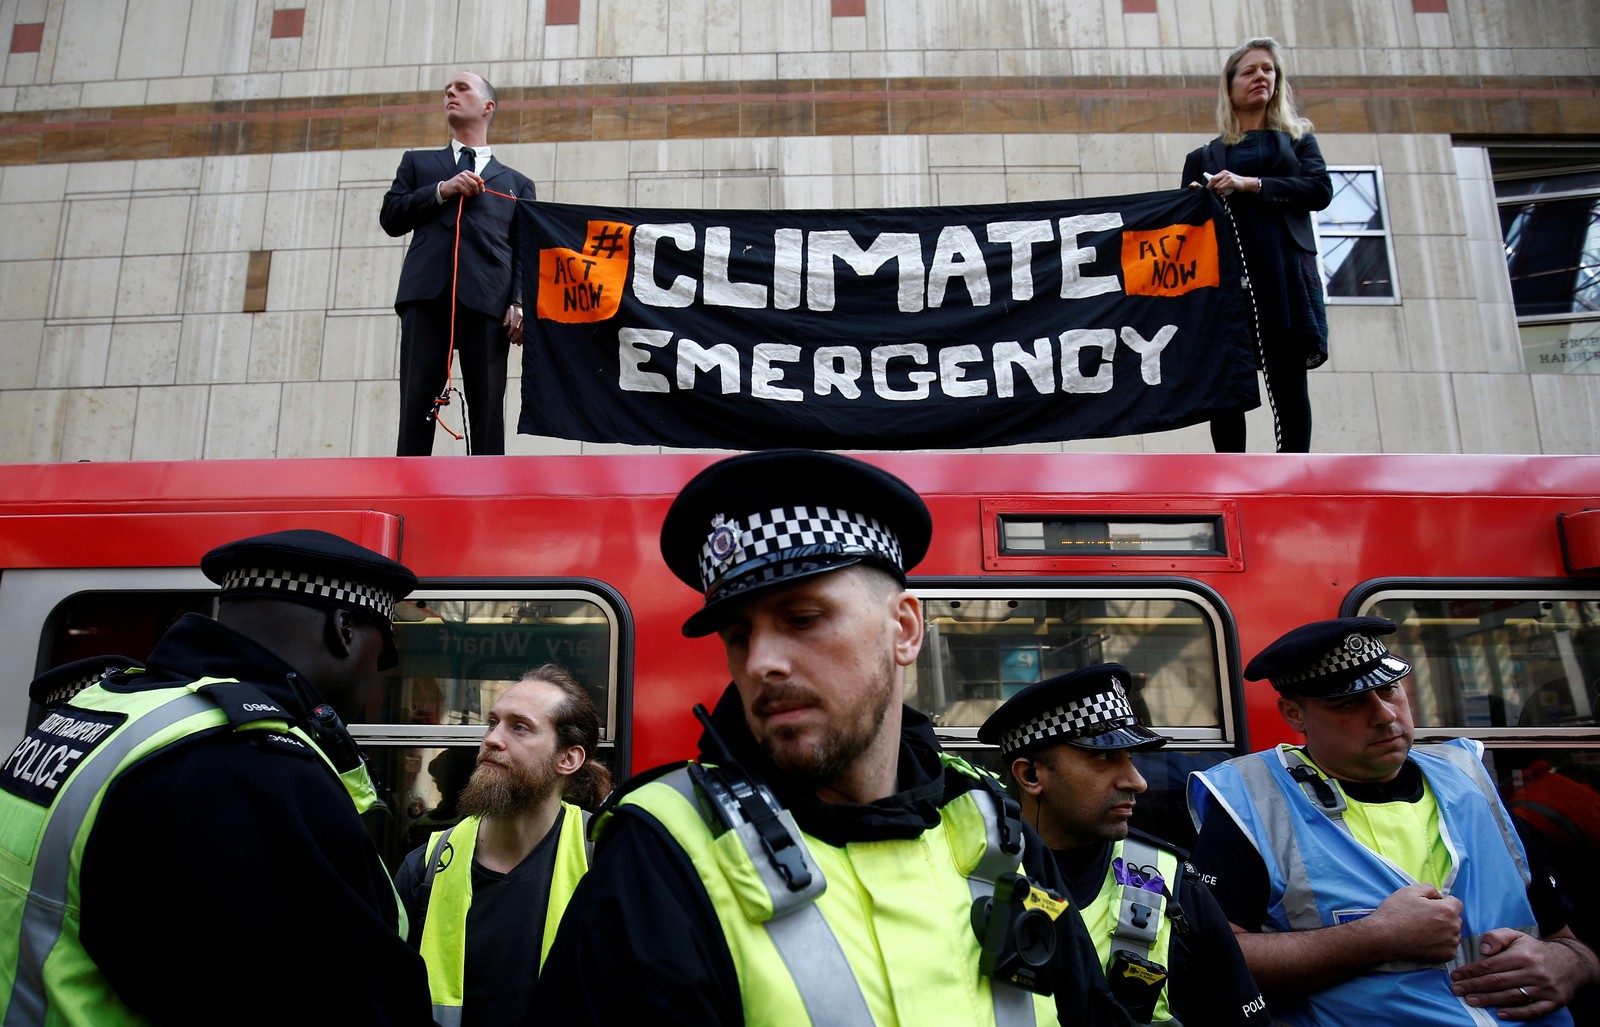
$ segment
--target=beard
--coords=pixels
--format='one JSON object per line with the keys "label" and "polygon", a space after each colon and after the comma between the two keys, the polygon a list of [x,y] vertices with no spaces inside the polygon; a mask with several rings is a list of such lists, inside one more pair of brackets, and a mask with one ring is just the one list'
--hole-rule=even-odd
{"label": "beard", "polygon": [[[803,728],[780,727],[763,736],[759,742],[768,757],[779,770],[807,786],[820,787],[834,781],[853,766],[872,746],[881,732],[893,693],[895,666],[892,655],[886,653],[882,664],[869,683],[819,735],[809,736]],[[763,697],[762,703],[797,698],[813,698],[810,690],[796,684]]]}
{"label": "beard", "polygon": [[[528,764],[500,761],[486,755],[480,755],[478,765],[458,799],[458,810],[464,815],[489,819],[513,817],[528,811],[541,803],[558,784],[559,780],[555,758]],[[496,771],[489,763],[501,768]]]}

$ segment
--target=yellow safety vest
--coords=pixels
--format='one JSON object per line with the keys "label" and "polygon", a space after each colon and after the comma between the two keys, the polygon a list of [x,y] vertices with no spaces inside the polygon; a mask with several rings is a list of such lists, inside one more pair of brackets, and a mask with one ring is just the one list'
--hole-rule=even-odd
{"label": "yellow safety vest", "polygon": [[[1115,843],[1102,885],[1094,900],[1079,911],[1094,943],[1100,963],[1110,975],[1115,950],[1124,949],[1170,970],[1171,919],[1167,915],[1167,899],[1160,893],[1125,886],[1116,880],[1113,862],[1118,858],[1141,868],[1154,867],[1168,886],[1169,893],[1175,894],[1181,869],[1176,854],[1131,836]],[[1172,1021],[1169,980],[1161,990],[1150,1023],[1160,1024]]]}
{"label": "yellow safety vest", "polygon": [[[426,964],[435,1020],[444,1027],[453,1027],[461,1022],[464,993],[464,970],[467,916],[472,903],[472,861],[481,818],[469,816],[453,827],[431,835],[426,848],[428,897],[420,950]],[[562,802],[563,815],[557,845],[544,922],[539,967],[547,957],[562,916],[589,862],[584,832],[590,815],[576,806]]]}
{"label": "yellow safety vest", "polygon": [[782,809],[779,818],[802,847],[814,880],[807,890],[793,894],[777,883],[774,866],[749,855],[762,850],[751,823],[715,836],[702,813],[688,769],[680,769],[636,789],[621,800],[649,812],[672,834],[695,869],[714,908],[736,970],[747,1024],[792,1027],[796,1025],[962,1025],[1057,1024],[1054,1000],[985,977],[978,971],[982,947],[970,920],[974,898],[992,893],[996,876],[1020,869],[1020,855],[997,859],[990,837],[994,813],[978,805],[995,799],[984,790],[967,791],[941,808],[941,822],[914,838],[831,845],[800,833],[790,812]]}

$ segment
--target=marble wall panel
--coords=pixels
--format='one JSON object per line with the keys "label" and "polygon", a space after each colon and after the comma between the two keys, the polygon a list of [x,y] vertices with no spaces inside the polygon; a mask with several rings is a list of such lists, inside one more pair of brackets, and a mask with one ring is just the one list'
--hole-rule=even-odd
{"label": "marble wall panel", "polygon": [[[369,72],[389,69],[391,64],[385,57],[386,41],[391,28],[391,0],[327,0],[320,3],[308,5],[304,37],[306,49],[314,54],[313,66],[323,68],[351,68]],[[359,82],[353,79],[351,88],[359,88]]]}
{"label": "marble wall panel", "polygon": [[278,430],[282,385],[275,382],[259,384],[221,385],[211,387],[207,414],[203,456],[207,459],[240,459],[269,458],[275,455]]}
{"label": "marble wall panel", "polygon": [[141,385],[146,386],[172,385],[175,381],[181,334],[182,322],[176,318],[169,320],[147,321],[119,321],[112,325],[104,383],[111,386]]}
{"label": "marble wall panel", "polygon": [[1403,372],[1411,369],[1406,346],[1406,323],[1400,305],[1351,305],[1332,305],[1328,308],[1329,326],[1329,369],[1338,372]]}
{"label": "marble wall panel", "polygon": [[[121,26],[126,5],[120,0],[107,4],[78,0],[68,0],[57,7],[58,22],[54,25],[55,44],[50,74],[53,81],[63,83],[76,83],[115,78],[122,33],[108,30],[108,24]],[[47,22],[47,33],[52,26]]]}
{"label": "marble wall panel", "polygon": [[243,383],[248,373],[252,331],[256,315],[240,313],[190,314],[184,317],[181,330],[176,380],[179,384]]}
{"label": "marble wall panel", "polygon": [[385,64],[448,64],[456,59],[456,5],[439,3],[434,0],[391,0],[388,16],[385,23],[388,27]]}
{"label": "marble wall panel", "polygon": [[333,308],[339,310],[392,308],[403,261],[403,250],[395,245],[379,247],[358,247],[346,246],[336,251]]}
{"label": "marble wall panel", "polygon": [[111,327],[109,322],[86,324],[46,324],[35,385],[39,388],[101,387],[105,382]]}
{"label": "marble wall panel", "polygon": [[180,295],[181,310],[185,313],[229,313],[241,311],[243,302],[248,266],[248,253],[241,251],[219,253],[191,253],[185,258],[183,291]]}
{"label": "marble wall panel", "polygon": [[1385,452],[1451,453],[1462,452],[1451,374],[1446,373],[1421,373],[1399,374],[1379,373],[1372,375],[1382,444],[1374,451]]}
{"label": "marble wall panel", "polygon": [[49,260],[9,261],[0,266],[0,321],[13,320],[40,319],[45,317],[50,305],[51,283],[56,262]]}
{"label": "marble wall panel", "polygon": [[[352,427],[350,456],[393,456],[396,450],[399,401],[398,381],[393,380],[381,381],[357,381],[354,385],[354,414]],[[508,435],[508,451],[513,440]]]}
{"label": "marble wall panel", "polygon": [[206,3],[193,4],[188,22],[187,40],[183,56],[182,70],[185,75],[236,75],[250,71],[252,48],[257,29],[257,11],[254,4]]}
{"label": "marble wall panel", "polygon": [[0,392],[0,462],[13,463],[58,461],[67,403],[67,390]]}
{"label": "marble wall panel", "polygon": [[1600,375],[1541,375],[1530,377],[1539,425],[1540,444],[1538,452],[1590,454],[1600,452],[1600,433],[1595,432],[1595,425],[1600,424]]}
{"label": "marble wall panel", "polygon": [[129,203],[127,198],[111,199],[81,199],[67,203],[66,227],[62,241],[61,255],[65,257],[110,257],[122,254],[127,226]]}
{"label": "marble wall panel", "polygon": [[119,257],[62,260],[58,262],[53,300],[51,304],[51,316],[60,319],[72,319],[108,317],[114,314],[117,298],[117,284],[122,262]]}
{"label": "marble wall panel", "polygon": [[6,167],[0,175],[0,204],[59,201],[65,197],[67,166],[56,164],[43,165]]}
{"label": "marble wall panel", "polygon": [[190,386],[139,389],[130,457],[135,460],[189,460],[202,458],[210,390],[204,386]]}
{"label": "marble wall panel", "polygon": [[191,12],[191,0],[128,0],[126,16],[122,24],[121,45],[115,65],[116,77],[122,79],[157,78],[167,75],[184,64],[185,33],[173,31],[175,27],[188,25]]}
{"label": "marble wall panel", "polygon": [[382,314],[329,316],[324,320],[322,354],[319,378],[325,381],[352,380],[388,380],[396,378],[399,325],[398,318],[391,313]]}
{"label": "marble wall panel", "polygon": [[275,457],[282,458],[338,457],[350,455],[354,412],[356,382],[326,382],[286,383],[283,390],[281,415]]}
{"label": "marble wall panel", "polygon": [[130,458],[137,401],[137,388],[98,388],[94,389],[72,390],[67,393],[59,460],[63,462],[94,461],[122,461]]}
{"label": "marble wall panel", "polygon": [[64,169],[66,175],[65,196],[69,199],[95,199],[104,198],[109,194],[128,192],[132,187],[136,161],[109,161],[76,163],[66,165]]}
{"label": "marble wall panel", "polygon": [[156,256],[130,257],[123,259],[117,287],[116,312],[117,317],[132,317],[173,314],[178,313],[180,287],[182,282],[184,257],[177,254]]}
{"label": "marble wall panel", "polygon": [[1453,390],[1457,406],[1456,415],[1460,428],[1462,451],[1469,453],[1531,453],[1540,451],[1538,420],[1529,376],[1504,374],[1459,374],[1453,376]]}
{"label": "marble wall panel", "polygon": [[337,189],[309,189],[270,192],[266,199],[261,248],[273,251],[328,248],[336,244],[335,231],[338,224],[336,213],[339,194]]}
{"label": "marble wall panel", "polygon": [[0,218],[4,218],[7,229],[0,236],[0,261],[52,259],[58,253],[58,237],[61,225],[63,204],[59,202],[39,203],[9,203],[0,205]]}
{"label": "marble wall panel", "polygon": [[0,320],[0,391],[18,389],[33,389],[36,383],[44,335],[44,320]]}
{"label": "marble wall panel", "polygon": [[253,382],[284,382],[317,380],[322,362],[324,313],[320,310],[284,312],[269,312],[257,315],[251,338],[247,380]]}
{"label": "marble wall panel", "polygon": [[128,202],[126,237],[122,249],[123,255],[136,256],[165,254],[180,255],[184,252],[189,233],[189,219],[193,198],[186,195],[166,196],[136,196]]}
{"label": "marble wall panel", "polygon": [[188,251],[192,254],[204,254],[228,251],[261,250],[268,193],[262,192],[226,192],[198,195],[194,201]]}
{"label": "marble wall panel", "polygon": [[[1383,451],[1383,438],[1380,430],[1379,403],[1372,374],[1334,372],[1320,370],[1309,374],[1308,387],[1313,413],[1312,452],[1329,453],[1374,453]],[[1270,451],[1273,447],[1270,421],[1266,421],[1260,448]],[[1256,437],[1252,436],[1249,444],[1252,451],[1257,451]],[[1259,418],[1261,411],[1252,413]]]}
{"label": "marble wall panel", "polygon": [[321,311],[327,309],[332,299],[333,290],[333,251],[329,249],[304,249],[275,251],[267,295],[267,311]]}

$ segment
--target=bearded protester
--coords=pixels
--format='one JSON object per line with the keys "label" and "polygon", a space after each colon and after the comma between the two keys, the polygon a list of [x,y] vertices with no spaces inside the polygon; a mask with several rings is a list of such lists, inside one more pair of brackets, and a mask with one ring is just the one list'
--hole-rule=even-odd
{"label": "bearded protester", "polygon": [[592,807],[610,790],[610,771],[593,759],[599,737],[599,715],[587,691],[559,666],[547,663],[504,691],[491,709],[476,766],[456,805],[465,818],[451,829],[440,831],[406,857],[395,880],[413,925],[411,935],[427,965],[435,1018],[445,1026],[517,1022],[526,1014],[538,973],[572,893],[589,865],[584,835],[588,814],[580,807]]}

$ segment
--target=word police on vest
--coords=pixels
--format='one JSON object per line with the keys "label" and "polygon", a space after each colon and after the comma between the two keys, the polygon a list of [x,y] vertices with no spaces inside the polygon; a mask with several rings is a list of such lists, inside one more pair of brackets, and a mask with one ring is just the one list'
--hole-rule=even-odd
{"label": "word police on vest", "polygon": [[0,788],[20,798],[44,807],[51,805],[60,787],[79,763],[98,748],[127,717],[121,714],[64,707],[49,714],[17,745],[0,770]]}

